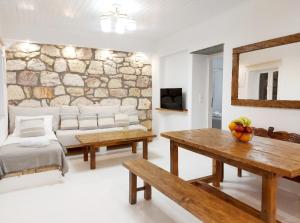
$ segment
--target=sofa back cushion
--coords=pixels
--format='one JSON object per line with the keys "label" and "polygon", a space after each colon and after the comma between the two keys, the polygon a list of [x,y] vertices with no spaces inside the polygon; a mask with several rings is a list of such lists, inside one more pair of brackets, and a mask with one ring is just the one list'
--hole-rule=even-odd
{"label": "sofa back cushion", "polygon": [[132,111],[134,112],[129,112],[128,114],[129,120],[129,124],[131,125],[135,125],[140,123],[138,115],[138,112],[136,111]]}
{"label": "sofa back cushion", "polygon": [[78,118],[79,122],[79,129],[82,130],[96,129],[98,128],[97,119],[97,115],[95,114],[79,114]]}
{"label": "sofa back cushion", "polygon": [[80,113],[83,114],[97,114],[101,113],[110,114],[118,113],[120,110],[120,106],[105,106],[93,105],[91,106],[79,106]]}
{"label": "sofa back cushion", "polygon": [[102,113],[98,114],[98,127],[101,128],[111,128],[115,127],[115,122],[114,115],[112,114],[107,114]]}
{"label": "sofa back cushion", "polygon": [[60,114],[63,115],[75,115],[73,114],[78,115],[79,113],[79,108],[76,106],[61,106],[60,109]]}
{"label": "sofa back cushion", "polygon": [[119,113],[115,114],[115,125],[118,127],[127,127],[129,124],[129,117],[127,113]]}
{"label": "sofa back cushion", "polygon": [[55,131],[59,128],[59,124],[60,116],[59,118],[60,108],[58,107],[31,107],[13,106],[9,106],[9,132],[12,134],[15,128],[15,120],[16,116],[36,116],[51,115],[53,116],[52,121],[52,130]]}
{"label": "sofa back cushion", "polygon": [[78,129],[79,124],[78,123],[78,115],[76,114],[64,114],[62,115],[61,116],[61,120],[60,129],[63,130],[73,130]]}

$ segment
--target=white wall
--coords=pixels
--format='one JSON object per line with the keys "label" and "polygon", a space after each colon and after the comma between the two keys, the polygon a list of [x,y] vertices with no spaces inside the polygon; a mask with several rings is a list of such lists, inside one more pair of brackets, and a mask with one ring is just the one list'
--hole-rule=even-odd
{"label": "white wall", "polygon": [[[232,58],[232,49],[236,47],[268,39],[296,33],[300,31],[300,19],[299,15],[300,1],[296,0],[254,0],[248,1],[233,9],[198,26],[189,28],[165,39],[159,42],[157,48],[160,56],[167,55],[180,50],[186,50],[186,55],[191,52],[213,46],[224,42],[224,65],[223,88],[223,128],[226,129],[229,122],[236,117],[243,115],[247,116],[253,120],[253,124],[258,127],[263,127],[274,126],[275,129],[286,130],[300,133],[300,110],[287,109],[261,108],[247,107],[231,106],[231,80]],[[159,120],[160,124],[163,121]],[[272,6],[270,11],[270,4]],[[190,60],[192,64],[192,58]]]}
{"label": "white wall", "polygon": [[[155,69],[155,65],[153,72],[153,105],[154,109],[153,119],[157,120],[153,126],[153,129],[157,132],[172,130],[186,129],[190,129],[190,119],[191,103],[190,99],[191,95],[190,88],[191,90],[191,64],[189,63],[191,56],[185,51],[180,51],[160,58],[156,58],[159,62],[159,70]],[[155,108],[160,108],[160,88],[182,88],[183,94],[183,106],[190,111],[186,112],[167,111],[169,112],[155,110]],[[154,58],[153,63],[157,65]]]}
{"label": "white wall", "polygon": [[6,81],[5,62],[5,57],[4,59],[5,53],[4,49],[0,47],[0,146],[6,138],[7,137],[8,125],[7,105],[7,98]]}
{"label": "white wall", "polygon": [[192,89],[190,89],[192,94],[191,114],[191,123],[192,123],[190,127],[194,129],[197,128],[203,128],[208,126],[209,122],[208,118],[209,112],[209,107],[208,109],[209,101],[209,57],[203,55],[193,54],[192,63]]}
{"label": "white wall", "polygon": [[[185,64],[193,65],[193,58],[188,56],[190,52],[224,43],[223,105],[222,104],[223,120],[222,125],[223,129],[227,129],[228,123],[233,119],[242,115],[246,116],[252,119],[254,127],[265,127],[272,126],[279,130],[285,130],[300,133],[300,110],[294,109],[260,108],[236,106],[231,106],[231,82],[232,60],[232,49],[244,45],[300,32],[300,19],[299,15],[300,1],[296,0],[253,0],[248,1],[233,9],[198,26],[189,28],[167,38],[159,42],[157,46],[159,58],[165,55],[169,55],[180,50],[185,50],[185,55],[190,62],[181,63],[181,67]],[[283,189],[293,191],[299,191],[299,186],[283,180]],[[154,125],[159,131],[161,125],[165,125],[165,120],[163,116],[158,119],[154,119]],[[160,72],[153,75],[157,76],[164,75],[160,70],[154,67],[153,71]],[[192,118],[191,111],[187,114]],[[189,90],[193,93],[193,88]],[[160,65],[159,61],[156,65]],[[194,107],[198,105],[190,105]],[[175,116],[172,120],[176,120]]]}

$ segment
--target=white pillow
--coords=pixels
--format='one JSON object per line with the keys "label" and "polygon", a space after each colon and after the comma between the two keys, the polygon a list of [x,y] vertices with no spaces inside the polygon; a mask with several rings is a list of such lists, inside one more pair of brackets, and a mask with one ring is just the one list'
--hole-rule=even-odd
{"label": "white pillow", "polygon": [[124,113],[117,113],[119,114],[115,114],[115,125],[118,127],[125,127],[129,125],[129,118],[128,114]]}
{"label": "white pillow", "polygon": [[21,120],[39,119],[43,118],[44,120],[45,135],[48,135],[52,133],[52,122],[53,116],[51,115],[47,115],[43,116],[16,116],[15,121],[15,129],[12,135],[15,136],[20,136],[20,130]]}

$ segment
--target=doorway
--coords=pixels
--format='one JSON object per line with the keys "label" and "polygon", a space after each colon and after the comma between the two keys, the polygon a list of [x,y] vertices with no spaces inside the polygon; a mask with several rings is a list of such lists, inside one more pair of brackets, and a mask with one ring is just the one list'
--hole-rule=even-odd
{"label": "doorway", "polygon": [[192,52],[193,56],[193,60],[192,103],[192,128],[215,128],[222,129],[222,103],[223,81],[223,53],[224,45],[220,44],[215,46],[200,50]]}
{"label": "doorway", "polygon": [[209,61],[210,61],[210,92],[211,110],[209,113],[209,122],[211,119],[211,127],[221,129],[222,127],[222,102],[223,80],[223,53],[215,55],[211,56]]}

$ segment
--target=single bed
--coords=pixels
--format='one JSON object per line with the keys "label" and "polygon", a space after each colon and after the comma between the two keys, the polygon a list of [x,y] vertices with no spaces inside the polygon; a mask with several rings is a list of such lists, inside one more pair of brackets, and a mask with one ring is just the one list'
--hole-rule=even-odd
{"label": "single bed", "polygon": [[8,136],[7,140],[4,143],[0,148],[0,179],[7,177],[16,176],[20,175],[40,172],[52,170],[60,170],[63,176],[68,170],[68,165],[65,156],[65,151],[64,149],[55,136],[54,132],[45,136],[39,137],[35,137],[23,138],[12,135]]}
{"label": "single bed", "polygon": [[[63,176],[68,170],[68,165],[65,156],[65,150],[58,140],[54,132],[58,129],[59,121],[59,107],[41,107],[37,108],[25,107],[9,106],[9,135],[4,144],[0,146],[0,179],[7,177],[53,170],[60,170]],[[42,126],[43,134],[37,135],[34,137],[20,134],[20,128],[23,128],[26,122],[25,119],[31,119],[33,118],[40,121],[43,120]],[[31,131],[37,130],[35,126],[30,125],[27,133]],[[23,121],[21,125],[21,116]]]}

